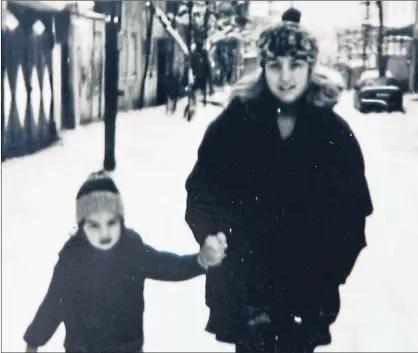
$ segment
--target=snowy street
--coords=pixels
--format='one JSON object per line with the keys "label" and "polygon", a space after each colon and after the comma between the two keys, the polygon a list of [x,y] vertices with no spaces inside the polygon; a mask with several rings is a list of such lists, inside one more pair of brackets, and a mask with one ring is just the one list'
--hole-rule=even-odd
{"label": "snowy street", "polygon": [[[406,113],[359,114],[352,106],[352,97],[349,91],[342,98],[336,109],[350,124],[362,146],[375,211],[368,221],[368,247],[361,255],[347,284],[341,288],[342,306],[340,316],[332,328],[333,344],[317,350],[323,352],[418,351],[418,283],[416,271],[418,262],[418,97],[405,96]],[[103,123],[95,123],[66,133],[61,144],[30,156],[6,161],[2,165],[2,351],[23,352],[25,345],[22,338],[46,292],[58,253],[75,224],[75,199],[78,189],[89,173],[102,168],[104,143]],[[180,253],[196,252],[198,248],[184,219],[186,194],[184,184],[196,158],[197,148],[207,125],[221,110],[213,106],[199,106],[197,115],[190,125],[181,116],[182,104],[175,116],[165,116],[165,106],[118,114],[116,149],[117,170],[113,173],[124,200],[127,225],[140,233],[145,242],[159,249]],[[190,281],[178,283],[147,281],[145,295],[145,352],[232,352],[235,347],[220,343],[204,331],[208,314],[204,301],[204,276]],[[63,351],[64,329],[62,325],[47,346],[40,348],[41,353]]]}

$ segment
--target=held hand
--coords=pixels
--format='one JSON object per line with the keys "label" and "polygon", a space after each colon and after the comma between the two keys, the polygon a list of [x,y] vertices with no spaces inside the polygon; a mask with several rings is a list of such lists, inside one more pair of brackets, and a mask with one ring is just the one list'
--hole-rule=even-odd
{"label": "held hand", "polygon": [[219,265],[226,256],[225,251],[227,248],[227,242],[225,234],[220,232],[216,235],[210,235],[206,238],[204,243],[201,249],[198,259],[200,264],[205,268]]}

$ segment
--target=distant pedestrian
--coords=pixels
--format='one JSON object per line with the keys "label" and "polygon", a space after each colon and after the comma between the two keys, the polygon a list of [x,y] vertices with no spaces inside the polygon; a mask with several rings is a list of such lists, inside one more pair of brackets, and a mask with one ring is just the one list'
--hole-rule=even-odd
{"label": "distant pedestrian", "polygon": [[[76,213],[79,230],[65,245],[60,253],[47,294],[37,312],[36,316],[24,335],[27,346],[27,352],[36,352],[38,347],[46,344],[61,323],[65,323],[66,335],[64,346],[67,352],[141,352],[143,347],[144,282],[147,278],[164,281],[184,281],[203,274],[208,267],[219,264],[224,256],[225,245],[224,240],[217,237],[208,238],[201,248],[199,254],[183,256],[158,251],[143,243],[141,237],[134,231],[125,227],[123,204],[117,187],[111,178],[103,173],[94,173],[81,187],[77,195]],[[174,304],[176,300],[172,298]]]}
{"label": "distant pedestrian", "polygon": [[176,71],[171,72],[167,75],[166,80],[167,93],[166,114],[174,114],[177,109],[177,104],[181,94],[182,90],[182,78],[180,73],[176,69]]}
{"label": "distant pedestrian", "polygon": [[194,82],[193,89],[196,95],[199,90],[203,97],[204,104],[206,104],[207,95],[213,95],[214,91],[212,83],[212,70],[208,52],[203,46],[203,43],[196,43],[196,48],[192,51],[191,59],[194,77]]}
{"label": "distant pedestrian", "polygon": [[361,149],[349,125],[331,109],[338,100],[340,91],[327,81],[313,76],[318,50],[316,39],[299,25],[300,12],[290,8],[283,16],[283,22],[262,32],[259,43],[262,70],[256,76],[237,85],[229,105],[208,128],[199,148],[197,161],[186,182],[187,196],[186,219],[198,243],[203,244],[207,236],[223,232],[228,240],[228,256],[221,265],[208,271],[206,283],[206,303],[211,311],[206,330],[216,335],[218,340],[235,344],[236,352],[255,352],[312,353],[317,346],[330,344],[329,326],[335,321],[340,309],[339,286],[345,283],[362,249],[366,246],[365,229],[366,217],[373,212]]}

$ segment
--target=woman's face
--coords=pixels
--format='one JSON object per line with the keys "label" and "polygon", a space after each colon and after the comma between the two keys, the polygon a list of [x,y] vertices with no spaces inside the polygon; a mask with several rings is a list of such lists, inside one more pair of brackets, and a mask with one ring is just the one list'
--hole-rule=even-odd
{"label": "woman's face", "polygon": [[113,213],[106,211],[101,211],[89,215],[85,220],[83,227],[83,229],[90,244],[97,249],[105,251],[110,249],[119,241],[121,234],[121,221],[119,216]]}
{"label": "woman's face", "polygon": [[295,102],[305,91],[308,85],[309,75],[309,66],[307,62],[302,60],[296,59],[287,55],[286,57],[279,57],[275,60],[268,61],[265,66],[265,75],[267,84],[272,94],[283,103],[289,104]]}

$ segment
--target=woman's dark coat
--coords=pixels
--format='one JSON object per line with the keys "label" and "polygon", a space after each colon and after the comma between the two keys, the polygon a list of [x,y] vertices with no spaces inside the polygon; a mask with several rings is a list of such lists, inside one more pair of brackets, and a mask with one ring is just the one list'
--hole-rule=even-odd
{"label": "woman's dark coat", "polygon": [[207,330],[216,334],[218,340],[236,343],[245,333],[249,308],[268,308],[278,331],[289,319],[299,315],[315,332],[309,335],[320,344],[330,343],[328,328],[339,312],[338,286],[344,283],[351,271],[358,255],[365,246],[365,219],[373,210],[364,170],[364,163],[360,147],[348,124],[329,108],[317,107],[304,99],[295,113],[298,118],[292,137],[282,141],[277,125],[277,104],[268,93],[252,99],[234,98],[223,112],[208,128],[198,151],[198,159],[186,183],[187,201],[186,219],[197,241],[202,245],[206,236],[221,231],[227,235],[228,255],[221,266],[209,270],[206,282],[206,302],[211,311]]}

